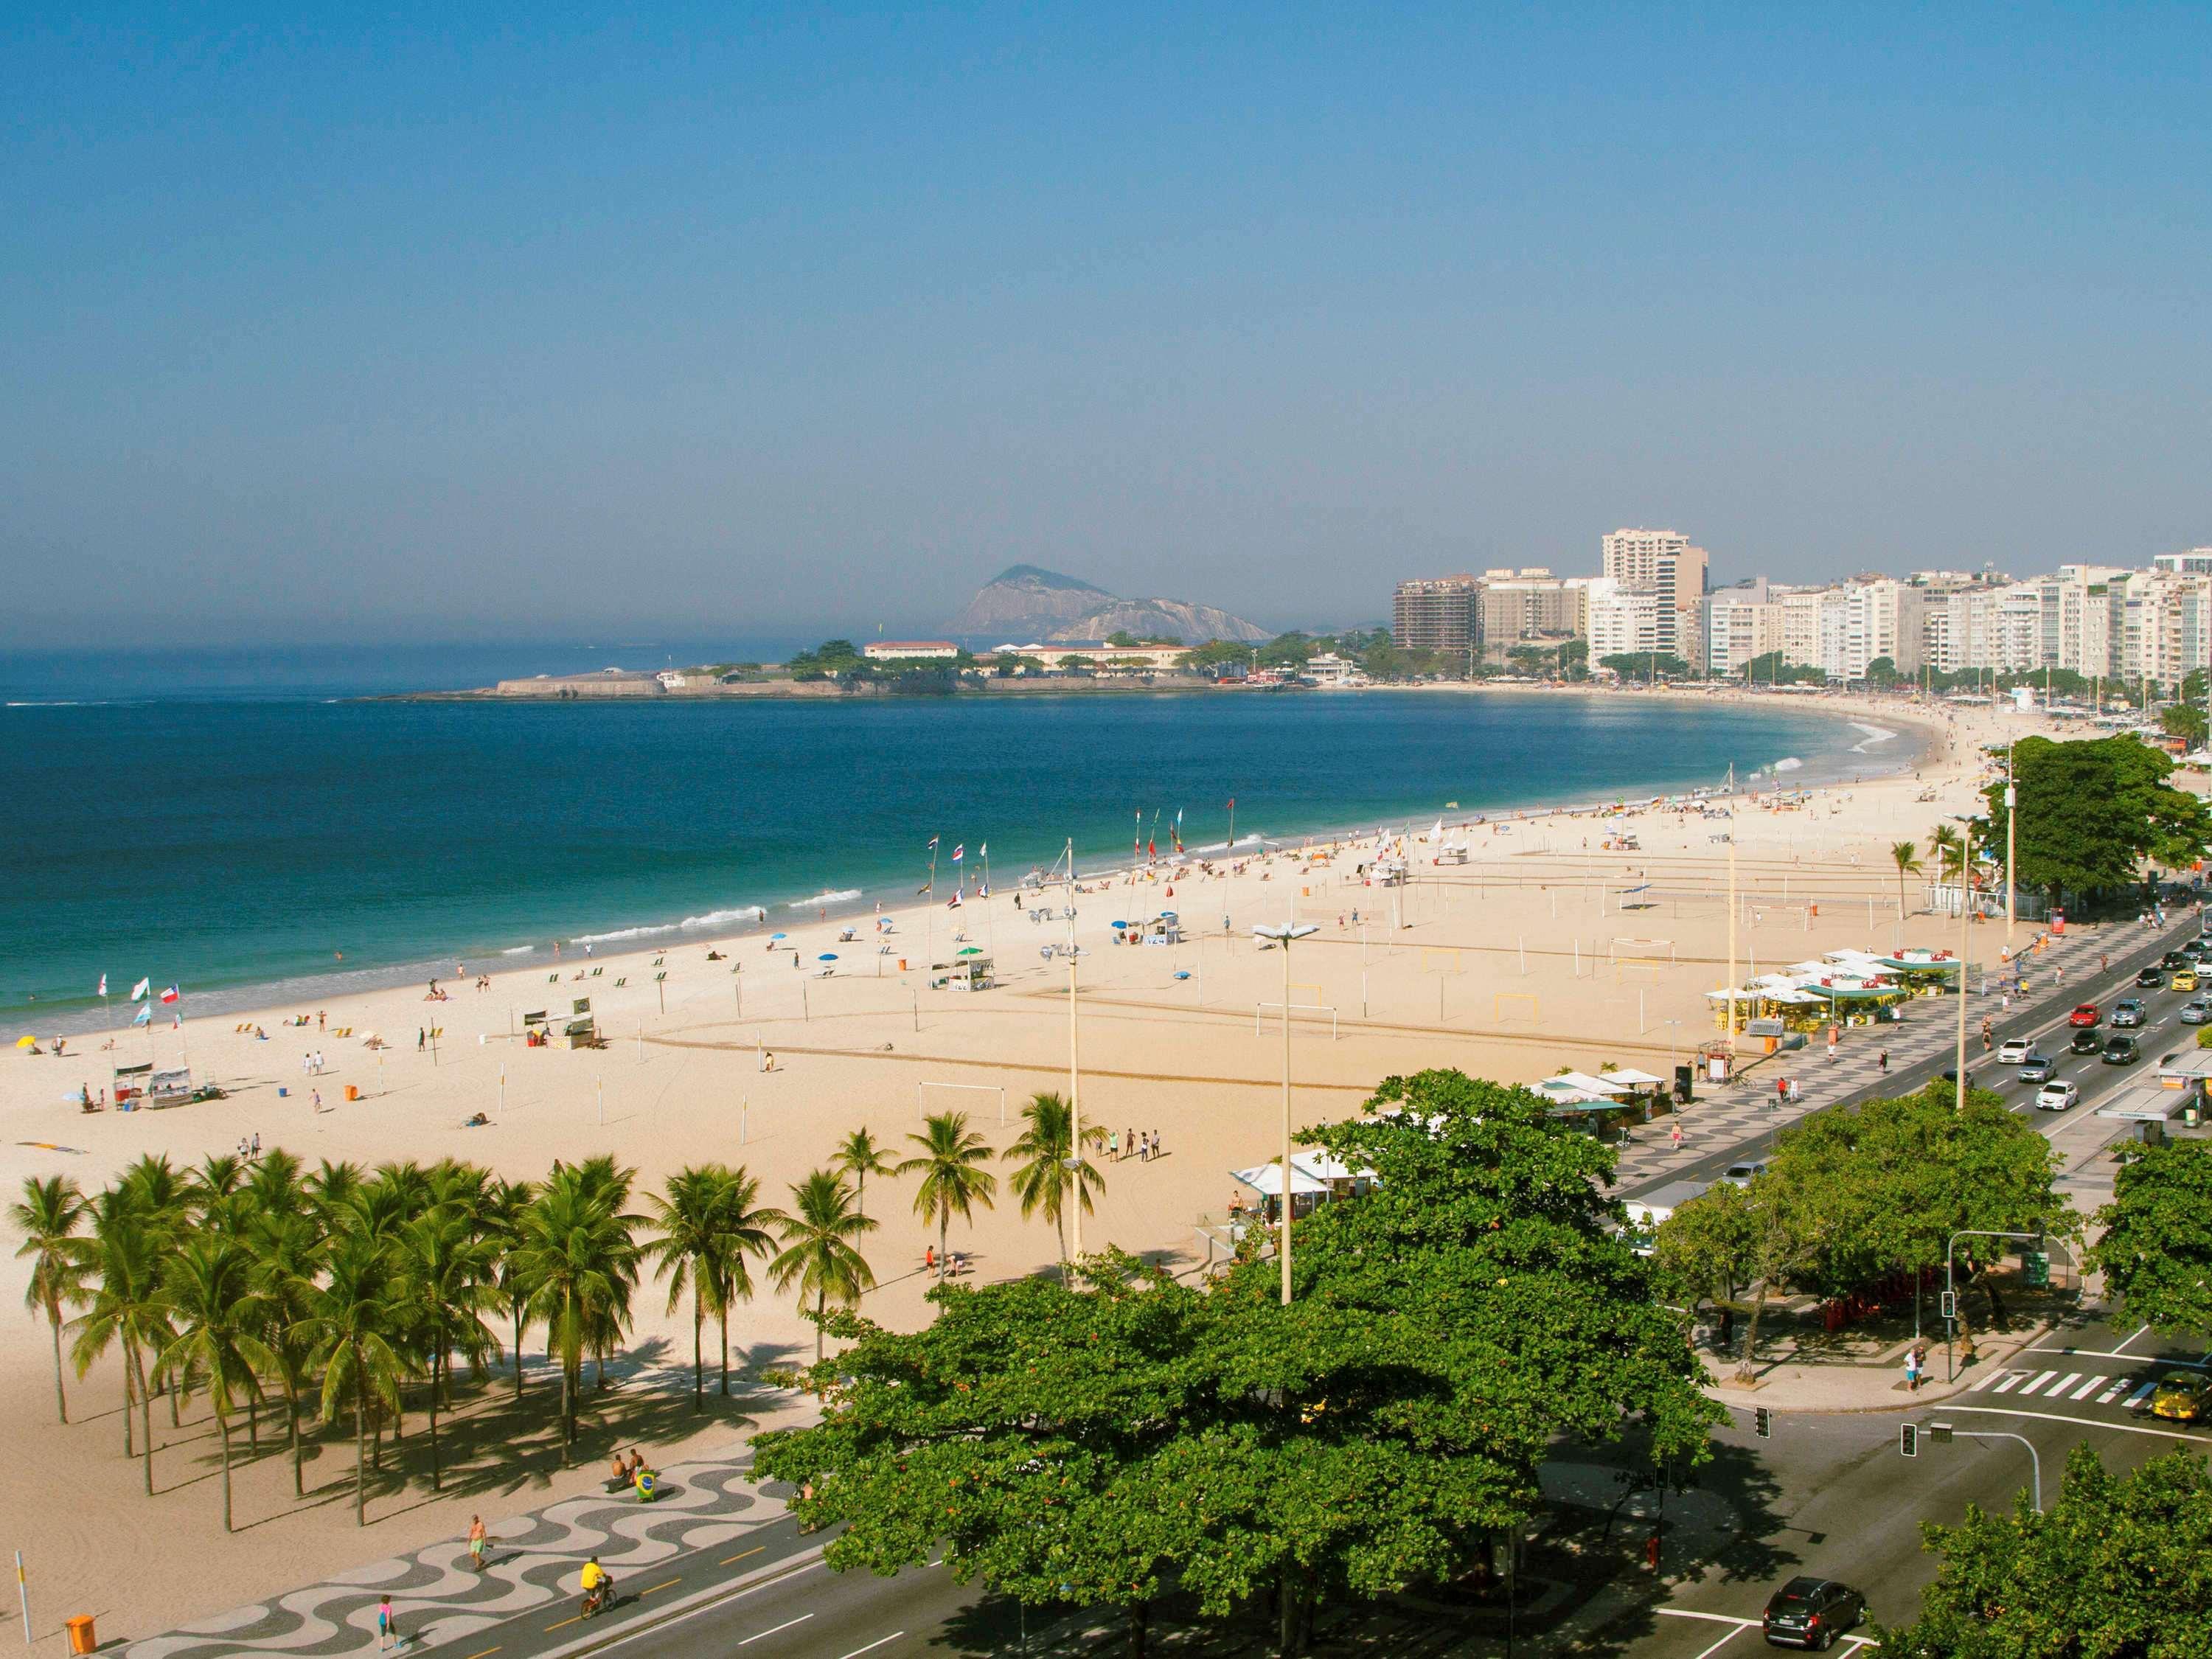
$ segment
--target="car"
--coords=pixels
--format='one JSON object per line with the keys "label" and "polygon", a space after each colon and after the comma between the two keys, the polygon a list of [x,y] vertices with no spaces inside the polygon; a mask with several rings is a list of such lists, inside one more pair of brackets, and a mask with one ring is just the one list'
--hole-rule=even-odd
{"label": "car", "polygon": [[2114,1036],[2105,1042],[2101,1054],[2102,1062],[2107,1065],[2132,1065],[2140,1059],[2140,1049],[2133,1038],[2123,1036]]}
{"label": "car", "polygon": [[2172,972],[2168,981],[2168,989],[2178,993],[2194,994],[2198,990],[2198,975],[2194,968],[2185,968]]}
{"label": "car", "polygon": [[2030,1053],[2020,1064],[2017,1074],[2019,1081],[2027,1084],[2039,1084],[2049,1080],[2054,1074],[2055,1062],[2051,1057],[2037,1053]]}
{"label": "car", "polygon": [[2094,1029],[2082,1029],[2075,1031],[2069,1043],[2069,1052],[2077,1055],[2097,1054],[2101,1050],[2102,1039]]}
{"label": "car", "polygon": [[2160,968],[2153,966],[2145,968],[2137,974],[2135,983],[2138,988],[2154,989],[2161,988],[2165,981],[2164,973]]}
{"label": "car", "polygon": [[1865,1619],[1865,1599],[1861,1592],[1838,1581],[1801,1576],[1790,1581],[1772,1595],[1764,1611],[1762,1627],[1767,1644],[1825,1650]]}
{"label": "car", "polygon": [[2039,1109],[2048,1110],[2066,1110],[2077,1104],[2081,1097],[2078,1085],[2064,1079],[2055,1079],[2044,1084],[2034,1097],[2034,1103]]}
{"label": "car", "polygon": [[1739,1188],[1747,1188],[1756,1177],[1765,1173],[1768,1166],[1763,1158],[1733,1163],[1721,1178],[1725,1183]]}
{"label": "car", "polygon": [[2181,969],[2190,965],[2190,959],[2181,949],[2166,951],[2162,957],[2160,966],[2169,971]]}
{"label": "car", "polygon": [[2193,962],[2202,964],[2209,957],[2212,957],[2212,939],[2201,935],[2185,943],[2180,948],[2184,955]]}
{"label": "car", "polygon": [[2151,1413],[2161,1419],[2193,1422],[2203,1413],[2207,1404],[2207,1382],[2199,1374],[2174,1370],[2160,1379],[2150,1399]]}
{"label": "car", "polygon": [[2114,1030],[2141,1027],[2143,1024],[2145,1017],[2144,1005],[2140,999],[2128,998],[2121,1000],[2115,1005],[2111,1023]]}
{"label": "car", "polygon": [[2191,1025],[2202,1025],[2212,1020],[2212,1001],[2200,996],[2185,1004],[2179,1012],[2179,1018],[2182,1024]]}
{"label": "car", "polygon": [[2023,1037],[2016,1037],[2005,1040],[1996,1049],[1996,1059],[2000,1064],[2017,1065],[2027,1059],[2033,1051],[2033,1039]]}
{"label": "car", "polygon": [[2094,1028],[2100,1023],[2102,1016],[2099,1006],[2092,1001],[2077,1006],[2068,1017],[2068,1025],[2075,1028]]}

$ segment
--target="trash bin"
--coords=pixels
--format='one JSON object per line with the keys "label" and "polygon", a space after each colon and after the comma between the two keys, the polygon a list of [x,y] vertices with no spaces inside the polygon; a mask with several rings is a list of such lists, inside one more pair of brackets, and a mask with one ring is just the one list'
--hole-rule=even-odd
{"label": "trash bin", "polygon": [[344,1099],[349,1102],[358,1101],[361,1097],[357,1085],[344,1085]]}
{"label": "trash bin", "polygon": [[94,1618],[87,1614],[69,1618],[65,1622],[69,1635],[71,1652],[76,1655],[90,1655],[97,1650]]}
{"label": "trash bin", "polygon": [[902,973],[908,971],[908,963],[906,958],[899,958],[898,970]]}

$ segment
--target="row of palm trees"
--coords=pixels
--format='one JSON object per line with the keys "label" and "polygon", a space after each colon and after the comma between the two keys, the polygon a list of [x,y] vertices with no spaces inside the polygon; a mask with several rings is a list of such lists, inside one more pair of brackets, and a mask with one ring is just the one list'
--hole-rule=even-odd
{"label": "row of palm trees", "polygon": [[[1928,854],[1936,860],[1936,878],[1940,884],[1946,864],[1960,863],[1964,851],[1963,836],[1949,823],[1940,823],[1929,833]],[[1905,884],[1908,877],[1923,873],[1925,868],[1917,842],[1906,841],[1893,843],[1890,852],[1899,876],[1900,915],[1906,908]]]}
{"label": "row of palm trees", "polygon": [[[729,1314],[755,1294],[754,1262],[817,1324],[830,1304],[854,1306],[875,1281],[859,1242],[879,1225],[864,1212],[868,1177],[919,1176],[914,1212],[935,1224],[941,1261],[951,1219],[994,1205],[989,1143],[958,1113],[928,1118],[899,1162],[864,1128],[846,1137],[830,1164],[791,1187],[787,1209],[762,1206],[755,1177],[717,1163],[684,1168],[633,1212],[634,1172],[604,1157],[554,1167],[541,1182],[507,1180],[467,1163],[322,1164],[313,1171],[281,1148],[251,1161],[216,1155],[186,1170],[149,1153],[93,1195],[66,1177],[29,1178],[9,1213],[31,1268],[25,1303],[51,1329],[58,1419],[69,1421],[64,1352],[79,1380],[111,1352],[122,1362],[125,1455],[142,1458],[146,1493],[153,1494],[152,1404],[165,1396],[173,1426],[183,1399],[204,1392],[221,1437],[224,1526],[232,1528],[232,1425],[242,1411],[256,1451],[261,1407],[282,1401],[296,1497],[303,1494],[301,1416],[310,1407],[325,1425],[350,1414],[356,1442],[356,1522],[366,1524],[366,1483],[387,1426],[401,1436],[410,1389],[427,1412],[432,1489],[441,1489],[440,1413],[453,1406],[457,1367],[479,1380],[511,1357],[514,1399],[522,1399],[524,1345],[535,1328],[558,1370],[563,1461],[576,1443],[586,1358],[603,1387],[605,1363],[624,1342],[641,1282],[648,1273],[665,1285],[671,1314],[690,1298],[694,1334],[694,1410],[704,1410],[703,1326],[711,1316],[720,1328],[720,1392],[728,1395]],[[1099,1172],[1075,1161],[1070,1109],[1049,1093],[1024,1109],[1024,1132],[1005,1153],[1024,1217],[1041,1212],[1058,1231],[1064,1262],[1068,1205],[1091,1206]]]}

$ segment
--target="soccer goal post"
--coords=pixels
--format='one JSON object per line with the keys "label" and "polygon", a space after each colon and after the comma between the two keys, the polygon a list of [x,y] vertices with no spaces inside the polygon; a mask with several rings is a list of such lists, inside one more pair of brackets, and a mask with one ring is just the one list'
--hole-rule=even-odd
{"label": "soccer goal post", "polygon": [[1457,975],[1464,972],[1462,947],[1422,946],[1420,967],[1424,972],[1432,971]]}
{"label": "soccer goal post", "polygon": [[1493,1018],[1495,1024],[1503,1024],[1509,1023],[1509,1006],[1516,1011],[1511,1018],[1532,1024],[1540,1023],[1540,1006],[1539,999],[1534,994],[1498,993],[1495,994]]}
{"label": "soccer goal post", "polygon": [[1329,1020],[1332,1042],[1337,1041],[1339,1035],[1338,1011],[1334,1005],[1294,1003],[1286,1005],[1280,1001],[1263,1001],[1255,1004],[1255,1036],[1261,1035],[1264,1027],[1266,1012],[1270,1010],[1291,1015],[1302,1013],[1326,1014]]}
{"label": "soccer goal post", "polygon": [[971,1085],[937,1081],[923,1081],[917,1084],[917,1121],[927,1121],[927,1091],[933,1090],[957,1091],[994,1093],[997,1097],[997,1119],[1000,1126],[1006,1123],[1006,1091],[1003,1086]]}

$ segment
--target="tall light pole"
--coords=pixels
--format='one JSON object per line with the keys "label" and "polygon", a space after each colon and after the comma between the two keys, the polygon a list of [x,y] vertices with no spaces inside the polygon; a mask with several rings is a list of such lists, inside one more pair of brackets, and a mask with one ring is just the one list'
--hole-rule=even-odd
{"label": "tall light pole", "polygon": [[1973,827],[1972,820],[1961,820],[1965,826],[1961,845],[1960,873],[1961,925],[1961,941],[1958,965],[1958,1003],[1956,1042],[1954,1109],[1963,1114],[1966,1096],[1966,1018],[1968,928],[1971,916],[1969,884]]}
{"label": "tall light pole", "polygon": [[1071,1123],[1071,1151],[1067,1164],[1075,1188],[1071,1224],[1073,1257],[1079,1261],[1083,1253],[1081,1214],[1083,1196],[1084,1152],[1079,1108],[1079,1077],[1078,1063],[1078,1027],[1077,964],[1072,837],[1066,843],[1067,878],[1064,904],[1067,930],[1069,1040],[1069,1106]]}
{"label": "tall light pole", "polygon": [[2006,881],[2006,943],[2008,949],[2012,945],[2015,917],[2015,891],[2014,861],[2016,848],[2016,764],[2017,731],[2008,750],[2004,798],[2007,818]]}
{"label": "tall light pole", "polygon": [[1318,932],[1316,925],[1291,923],[1273,927],[1255,927],[1255,936],[1277,941],[1284,959],[1282,1132],[1279,1196],[1281,1303],[1287,1307],[1291,1300],[1291,1234],[1292,1200],[1290,1001],[1291,988],[1290,948],[1293,942]]}

